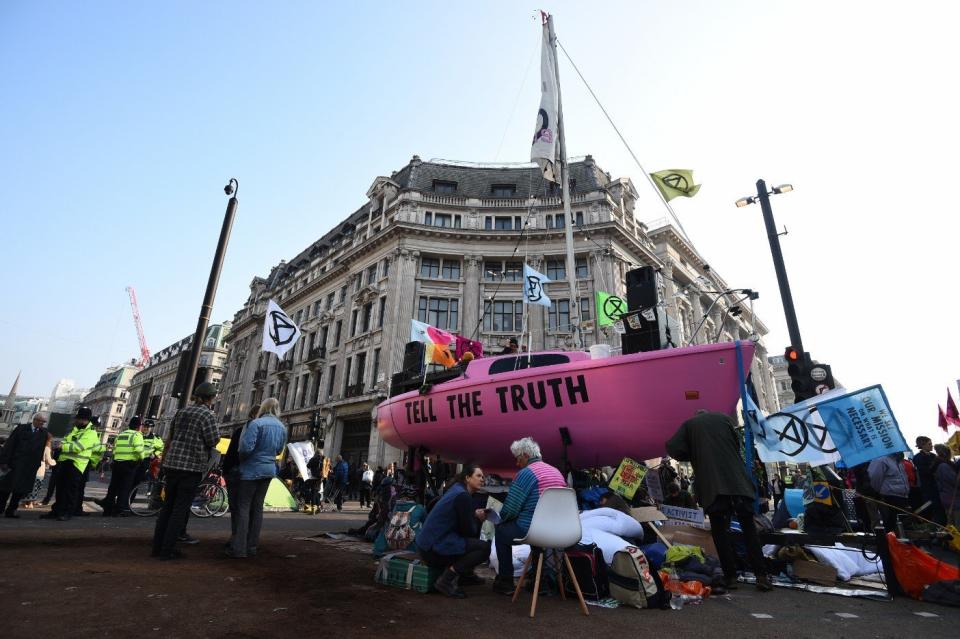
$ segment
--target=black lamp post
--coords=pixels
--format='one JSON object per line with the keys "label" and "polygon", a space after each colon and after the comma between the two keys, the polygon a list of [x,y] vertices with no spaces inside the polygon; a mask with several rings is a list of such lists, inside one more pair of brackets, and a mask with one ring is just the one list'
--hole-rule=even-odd
{"label": "black lamp post", "polygon": [[229,239],[238,202],[236,195],[238,191],[238,181],[232,177],[224,189],[226,195],[231,196],[228,202],[216,250],[199,316],[196,330],[191,348],[189,365],[186,371],[185,380],[178,403],[178,408],[184,408],[193,393],[198,363],[203,345],[221,271],[223,260]]}

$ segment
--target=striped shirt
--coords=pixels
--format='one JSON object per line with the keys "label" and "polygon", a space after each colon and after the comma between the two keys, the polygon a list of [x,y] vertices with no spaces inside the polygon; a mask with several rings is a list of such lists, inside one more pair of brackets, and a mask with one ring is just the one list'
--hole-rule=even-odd
{"label": "striped shirt", "polygon": [[526,467],[517,473],[511,485],[500,514],[503,521],[515,518],[524,535],[529,528],[535,508],[543,491],[548,488],[559,487],[566,487],[566,483],[560,471],[538,458],[531,458]]}

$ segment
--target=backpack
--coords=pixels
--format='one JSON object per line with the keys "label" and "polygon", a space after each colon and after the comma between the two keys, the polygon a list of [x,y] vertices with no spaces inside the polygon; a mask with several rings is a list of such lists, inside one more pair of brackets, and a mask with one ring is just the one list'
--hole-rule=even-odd
{"label": "backpack", "polygon": [[[596,601],[610,597],[607,567],[600,549],[594,544],[587,545],[577,545],[565,552],[584,598]],[[568,572],[563,571],[564,586],[567,592],[576,592]]]}
{"label": "backpack", "polygon": [[393,513],[387,526],[385,534],[388,547],[394,550],[404,550],[415,540],[415,533],[411,525],[410,520],[411,511],[398,511]]}
{"label": "backpack", "polygon": [[622,603],[642,609],[644,608],[661,609],[669,608],[671,593],[665,590],[657,572],[651,569],[648,560],[641,550],[634,546],[626,546],[623,550],[617,551],[614,555],[608,575],[610,595]]}

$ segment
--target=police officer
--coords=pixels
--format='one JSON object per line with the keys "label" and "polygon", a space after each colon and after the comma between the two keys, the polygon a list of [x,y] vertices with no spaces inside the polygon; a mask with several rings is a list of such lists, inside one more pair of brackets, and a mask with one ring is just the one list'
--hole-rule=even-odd
{"label": "police officer", "polygon": [[129,515],[129,507],[128,498],[133,488],[133,482],[138,467],[144,457],[144,438],[140,431],[142,424],[139,416],[133,416],[129,421],[127,429],[118,434],[114,442],[114,450],[111,477],[106,497],[96,502],[103,508],[103,516]]}
{"label": "police officer", "polygon": [[79,503],[83,479],[83,474],[100,443],[92,424],[92,410],[88,407],[81,405],[73,421],[73,428],[62,441],[61,452],[58,462],[60,469],[56,491],[56,501],[50,513],[40,516],[45,519],[69,520]]}

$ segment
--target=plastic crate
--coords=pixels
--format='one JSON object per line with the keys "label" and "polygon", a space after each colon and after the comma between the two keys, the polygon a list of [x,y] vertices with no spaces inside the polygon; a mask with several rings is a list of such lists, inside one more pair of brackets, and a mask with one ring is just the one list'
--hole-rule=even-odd
{"label": "plastic crate", "polygon": [[384,585],[426,593],[433,590],[433,583],[442,573],[442,569],[429,567],[424,563],[417,554],[409,552],[402,552],[388,554],[381,558],[375,577],[376,582]]}

